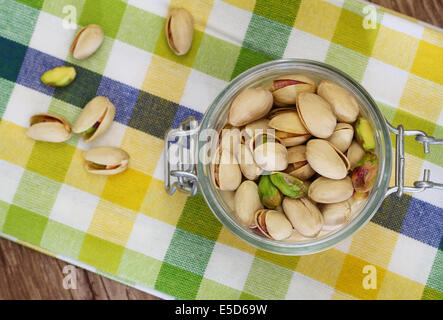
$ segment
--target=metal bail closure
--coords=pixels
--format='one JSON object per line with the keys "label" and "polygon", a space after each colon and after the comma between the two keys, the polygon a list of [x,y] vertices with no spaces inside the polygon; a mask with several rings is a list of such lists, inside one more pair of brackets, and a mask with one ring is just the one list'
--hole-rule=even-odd
{"label": "metal bail closure", "polygon": [[198,122],[194,117],[190,117],[180,124],[178,129],[171,129],[165,133],[165,146],[164,150],[165,156],[165,161],[164,165],[165,171],[165,187],[167,194],[173,195],[177,189],[193,197],[197,193],[199,184],[196,172],[196,166],[197,162],[196,153],[198,138],[198,133],[199,129]]}
{"label": "metal bail closure", "polygon": [[437,139],[431,136],[429,136],[424,132],[420,130],[404,130],[404,126],[400,125],[396,128],[386,121],[387,124],[390,131],[396,135],[396,149],[395,172],[395,186],[388,188],[386,196],[396,192],[399,197],[405,192],[417,193],[432,188],[443,190],[443,184],[430,181],[430,170],[425,168],[423,175],[423,180],[414,182],[414,186],[404,186],[405,155],[404,150],[404,136],[416,136],[415,140],[424,144],[424,153],[430,153],[430,144],[443,145],[443,139]]}

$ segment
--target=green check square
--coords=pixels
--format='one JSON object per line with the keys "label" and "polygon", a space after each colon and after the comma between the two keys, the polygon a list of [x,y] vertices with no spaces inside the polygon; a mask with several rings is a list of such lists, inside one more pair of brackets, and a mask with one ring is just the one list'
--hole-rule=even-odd
{"label": "green check square", "polygon": [[113,243],[91,235],[90,234],[86,234],[80,251],[79,258],[80,261],[95,267],[104,271],[112,274],[116,274],[125,248],[119,245]]}
{"label": "green check square", "polygon": [[349,75],[357,81],[360,82],[362,81],[365,71],[369,61],[369,57],[358,52],[349,49],[340,45],[333,43],[331,43],[328,50],[325,62],[336,67]]}
{"label": "green check square", "polygon": [[181,216],[178,222],[177,227],[181,229],[208,239],[214,241],[216,241],[222,226],[209,208],[201,195],[196,195],[196,196],[188,198],[185,205]]}
{"label": "green check square", "polygon": [[175,55],[169,47],[167,42],[165,32],[165,28],[162,28],[155,48],[154,53],[162,57],[183,65],[187,66],[192,68],[200,46],[203,36],[203,32],[196,30],[194,30],[194,35],[192,45],[188,53],[181,56]]}
{"label": "green check square", "polygon": [[233,72],[237,59],[240,53],[240,47],[207,34],[204,34],[194,64],[194,68],[202,72],[210,75],[216,78],[226,81],[230,81],[232,72]]}
{"label": "green check square", "polygon": [[6,202],[0,200],[0,230],[2,230],[3,225],[6,218],[7,214],[9,210],[10,204]]}
{"label": "green check square", "polygon": [[40,10],[43,4],[44,0],[17,0],[15,1],[20,2],[28,6],[35,8],[35,9]]}
{"label": "green check square", "polygon": [[[443,251],[439,250],[437,250],[437,251],[432,268],[427,281],[426,286],[434,289],[439,291],[443,293],[443,267],[442,269],[443,263]],[[443,243],[443,238],[442,241]]]}
{"label": "green check square", "polygon": [[215,242],[189,232],[176,228],[172,239],[165,256],[164,261],[177,267],[199,275],[203,275],[206,269],[210,257],[212,253]]}
{"label": "green check square", "polygon": [[[436,145],[429,147],[431,148],[431,152],[425,155],[425,160],[429,161],[442,167],[443,167],[443,148],[440,147]],[[435,128],[432,134],[433,136],[438,138],[443,136],[443,127],[435,124]]]}
{"label": "green check square", "polygon": [[272,58],[260,53],[249,49],[244,47],[242,47],[233,72],[231,76],[231,80],[252,67],[272,60]]}
{"label": "green check square", "polygon": [[[63,117],[67,120],[72,124],[74,124],[80,113],[81,113],[82,109],[66,102],[53,97],[49,106],[48,111],[49,113],[58,115]],[[69,140],[66,143],[75,147],[80,139],[80,136],[73,134]]]}
{"label": "green check square", "polygon": [[75,19],[76,24],[80,17],[86,0],[74,0],[76,1],[68,0],[45,0],[41,10],[63,19],[66,18],[71,18]]}
{"label": "green check square", "polygon": [[190,300],[195,299],[199,289],[200,284],[202,280],[202,276],[196,274],[182,269],[165,262],[164,262],[161,267],[160,271],[155,284],[155,289],[156,289],[179,299],[185,299]]}
{"label": "green check square", "polygon": [[288,269],[266,261],[256,257],[253,262],[243,291],[248,294],[267,300],[280,299],[284,299],[286,295],[293,273],[294,272]]}
{"label": "green check square", "polygon": [[[372,18],[370,19],[375,18],[376,22],[380,24],[383,16],[383,12],[382,9],[377,9],[375,6],[371,5],[367,6],[369,4],[354,0],[344,0],[344,2],[342,8],[350,11],[363,17],[367,17],[367,19]],[[372,6],[376,9],[375,14],[376,15],[371,15],[372,13],[370,6]]]}
{"label": "green check square", "polygon": [[295,270],[296,267],[300,258],[300,256],[287,256],[275,254],[260,250],[256,250],[255,256],[262,259],[270,262],[274,264],[279,265],[286,268],[291,270]]}
{"label": "green check square", "polygon": [[381,110],[383,114],[384,117],[390,122],[392,122],[394,118],[396,112],[396,108],[393,107],[389,105],[379,101],[376,101],[376,102],[378,106]]}
{"label": "green check square", "polygon": [[14,83],[10,81],[3,78],[0,78],[0,118],[1,118],[5,111],[11,94],[14,87]]}
{"label": "green check square", "polygon": [[151,288],[154,287],[156,280],[161,268],[162,262],[160,261],[142,254],[128,249],[125,249],[122,256],[121,262],[117,271],[117,275],[126,279],[130,279],[131,281],[135,281],[135,283],[143,285]]}
{"label": "green check square", "polygon": [[[0,6],[0,36],[17,42],[26,46],[28,45],[33,33],[35,25],[39,16],[39,11],[34,9],[34,8],[12,0],[2,0]],[[27,1],[21,1],[26,3]]]}
{"label": "green check square", "polygon": [[380,25],[376,23],[376,29],[365,29],[363,26],[363,17],[355,13],[342,8],[341,12],[332,41],[333,42],[367,56],[371,55],[373,47],[375,43]]}
{"label": "green check square", "polygon": [[436,290],[427,286],[425,286],[422,296],[421,300],[443,300],[443,292]]}
{"label": "green check square", "polygon": [[115,38],[118,32],[122,18],[126,9],[127,4],[122,1],[96,0],[86,0],[83,9],[80,19],[79,24],[84,26],[90,24],[97,24],[102,26],[106,36],[111,38]]}
{"label": "green check square", "polygon": [[226,286],[218,282],[209,279],[203,278],[203,279],[200,285],[199,291],[197,295],[196,300],[237,300],[240,298],[241,292],[235,289]]}
{"label": "green check square", "polygon": [[301,0],[275,0],[271,1],[267,0],[257,0],[254,9],[254,13],[275,21],[288,25],[292,28],[300,6]]}
{"label": "green check square", "polygon": [[246,292],[242,292],[240,298],[240,300],[262,300],[262,299],[258,297],[253,295]]}
{"label": "green check square", "polygon": [[51,143],[36,141],[27,164],[26,169],[33,171],[56,181],[63,182],[76,148],[66,143]]}
{"label": "green check square", "polygon": [[105,36],[102,44],[98,50],[92,55],[86,59],[82,60],[78,60],[74,58],[69,54],[66,59],[66,61],[71,63],[75,66],[79,66],[92,71],[99,74],[103,74],[109,57],[111,52],[114,41],[112,38]]}
{"label": "green check square", "polygon": [[156,15],[133,6],[128,5],[124,15],[117,35],[117,39],[133,46],[149,52],[153,52],[155,48],[159,36],[165,24],[165,18]]}
{"label": "green check square", "polygon": [[44,233],[41,241],[40,246],[46,249],[69,258],[73,259],[77,259],[79,255],[85,235],[85,233],[68,226],[49,219],[47,226]]}
{"label": "green check square", "polygon": [[3,226],[3,232],[15,237],[21,240],[29,243],[35,245],[39,245],[43,235],[46,226],[48,221],[48,218],[11,204]]}
{"label": "green check square", "polygon": [[61,186],[61,183],[30,171],[25,171],[22,176],[21,180],[14,197],[13,203],[18,206],[44,216],[48,217],[57,197],[57,194]]}
{"label": "green check square", "polygon": [[[397,109],[396,113],[392,122],[392,126],[396,127],[401,124],[405,125],[409,128],[418,128],[426,132],[432,133],[436,126],[436,124],[422,118],[416,116],[410,113],[400,109]],[[405,152],[415,156],[422,159],[425,159],[425,155],[423,145],[415,140],[415,136],[405,136]],[[443,167],[443,158],[437,159],[431,158],[430,161],[436,161],[435,163]],[[395,145],[395,135],[391,135],[391,141],[394,147]]]}

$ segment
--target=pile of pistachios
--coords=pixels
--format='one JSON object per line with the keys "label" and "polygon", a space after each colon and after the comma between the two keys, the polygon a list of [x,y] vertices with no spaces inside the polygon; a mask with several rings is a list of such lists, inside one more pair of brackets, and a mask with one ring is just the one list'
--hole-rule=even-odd
{"label": "pile of pistachios", "polygon": [[369,121],[362,116],[357,100],[348,90],[329,80],[323,80],[318,84],[307,75],[292,74],[275,77],[271,83],[243,90],[230,102],[227,123],[220,132],[219,143],[212,162],[212,175],[214,184],[241,224],[270,239],[293,242],[305,241],[324,236],[341,228],[351,221],[362,209],[374,184],[378,170],[374,133]]}

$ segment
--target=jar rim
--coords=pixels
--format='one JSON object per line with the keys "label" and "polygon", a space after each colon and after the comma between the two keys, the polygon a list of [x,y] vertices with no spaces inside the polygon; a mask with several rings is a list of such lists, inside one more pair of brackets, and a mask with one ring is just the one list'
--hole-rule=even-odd
{"label": "jar rim", "polygon": [[[335,67],[317,61],[301,59],[281,59],[264,63],[251,68],[243,72],[230,82],[215,99],[201,120],[199,133],[206,129],[214,129],[216,122],[223,112],[227,113],[228,103],[238,92],[252,83],[266,76],[274,75],[278,72],[282,74],[288,74],[287,69],[299,69],[309,72],[316,72],[343,84],[356,95],[368,114],[369,118],[374,123],[377,145],[377,155],[379,159],[379,169],[376,181],[366,204],[354,219],[344,227],[321,238],[299,243],[277,241],[265,238],[248,230],[237,222],[223,207],[219,201],[208,170],[208,164],[203,163],[198,156],[197,175],[199,179],[201,193],[211,210],[220,222],[235,235],[244,241],[259,249],[274,253],[286,255],[303,255],[315,253],[328,249],[351,236],[361,228],[370,220],[384,200],[390,179],[392,164],[392,148],[388,126],[384,117],[374,100],[364,88],[350,76]],[[198,155],[204,146],[205,142],[198,138],[197,149]]]}

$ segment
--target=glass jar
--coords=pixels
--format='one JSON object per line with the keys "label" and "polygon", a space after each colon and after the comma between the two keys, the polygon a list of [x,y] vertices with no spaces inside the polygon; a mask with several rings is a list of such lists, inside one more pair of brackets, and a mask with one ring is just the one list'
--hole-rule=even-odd
{"label": "glass jar", "polygon": [[[221,223],[235,235],[256,248],[278,254],[293,255],[311,254],[331,248],[352,235],[369,222],[387,195],[395,192],[400,196],[405,192],[419,192],[432,187],[443,189],[443,184],[434,183],[429,180],[429,171],[425,170],[423,181],[418,181],[411,187],[404,187],[404,135],[417,135],[416,140],[424,144],[425,153],[429,152],[429,144],[443,144],[442,140],[435,139],[418,130],[406,131],[401,125],[397,128],[392,127],[385,119],[377,105],[365,89],[348,75],[333,67],[320,62],[296,59],[283,59],[265,63],[254,67],[244,72],[234,79],[217,97],[204,115],[199,126],[195,119],[191,118],[182,123],[179,128],[168,131],[165,137],[165,181],[166,191],[172,194],[177,189],[193,196],[199,190],[211,210]],[[218,135],[208,136],[208,132],[218,133],[226,123],[230,101],[243,89],[256,86],[283,74],[305,74],[318,82],[322,80],[330,80],[344,87],[354,95],[359,104],[361,114],[369,120],[375,133],[376,146],[375,151],[379,160],[378,174],[373,188],[365,204],[358,215],[349,223],[340,229],[323,237],[296,243],[278,241],[266,238],[243,226],[237,220],[235,215],[222,198],[219,190],[215,188],[210,162],[211,154],[216,145]],[[397,135],[396,156],[393,160],[390,132]],[[396,186],[389,188],[391,170],[395,161]],[[171,160],[171,147],[174,141],[177,160],[174,164]]]}

